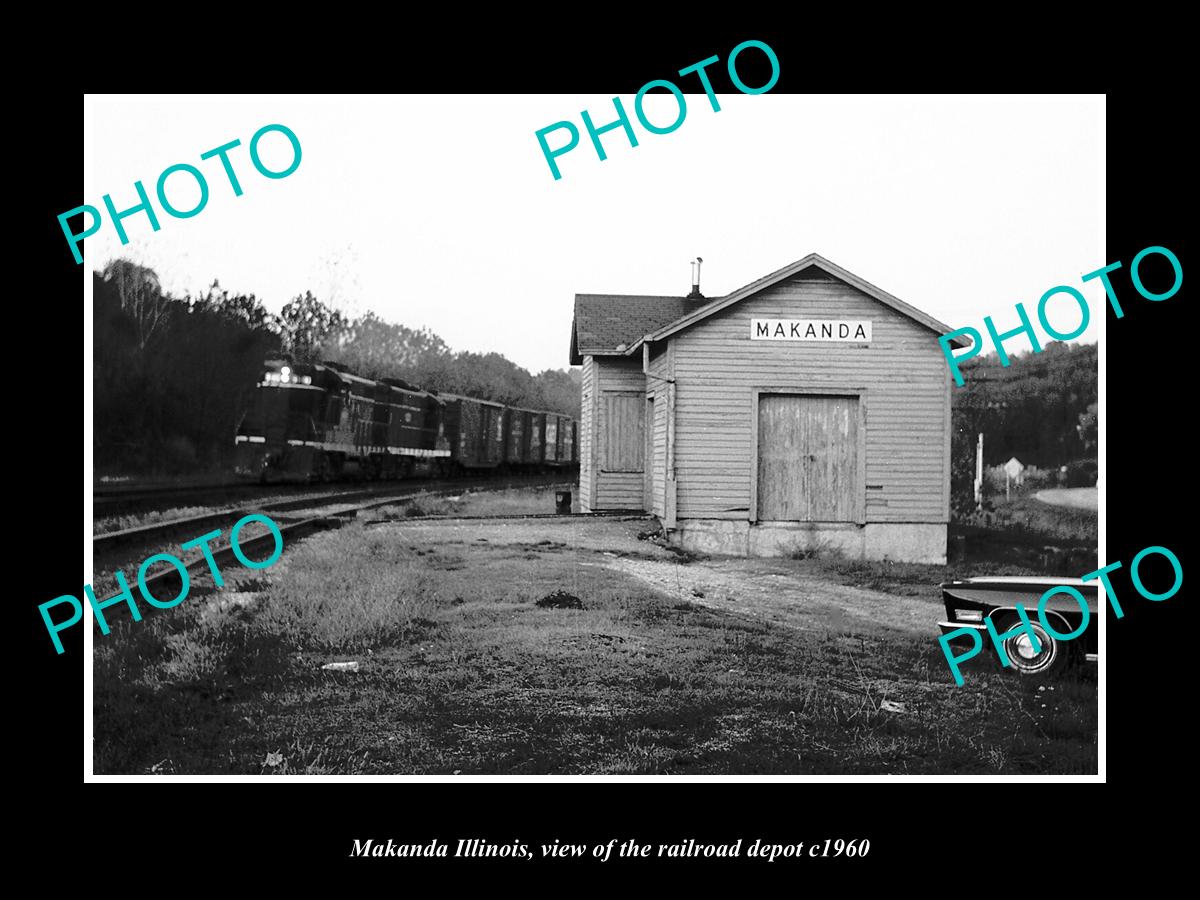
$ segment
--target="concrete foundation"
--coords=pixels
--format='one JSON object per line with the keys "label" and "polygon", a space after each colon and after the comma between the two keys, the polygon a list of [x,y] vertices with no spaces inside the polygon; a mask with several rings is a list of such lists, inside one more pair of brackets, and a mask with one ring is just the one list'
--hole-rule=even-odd
{"label": "concrete foundation", "polygon": [[934,524],[926,523],[874,523],[865,526],[864,559],[944,565],[947,561],[947,525],[943,523]]}
{"label": "concrete foundation", "polygon": [[672,543],[686,550],[702,553],[760,557],[791,556],[800,552],[807,554],[842,554],[845,558],[935,564],[946,564],[947,526],[943,523],[871,523],[867,524],[776,522],[750,524],[746,521],[712,520],[681,520],[668,535]]}

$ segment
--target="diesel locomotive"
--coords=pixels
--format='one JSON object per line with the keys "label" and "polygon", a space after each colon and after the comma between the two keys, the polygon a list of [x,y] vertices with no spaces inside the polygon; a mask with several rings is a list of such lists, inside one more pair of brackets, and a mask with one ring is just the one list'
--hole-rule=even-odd
{"label": "diesel locomotive", "polygon": [[578,466],[578,423],[571,417],[551,412],[516,408],[485,400],[427,390],[399,379],[369,380],[336,363],[305,364],[283,359],[268,359],[257,385],[252,404],[238,425],[236,437],[236,472],[241,476],[269,480],[327,481],[339,478],[390,479],[417,476],[448,476],[492,470],[537,472]]}

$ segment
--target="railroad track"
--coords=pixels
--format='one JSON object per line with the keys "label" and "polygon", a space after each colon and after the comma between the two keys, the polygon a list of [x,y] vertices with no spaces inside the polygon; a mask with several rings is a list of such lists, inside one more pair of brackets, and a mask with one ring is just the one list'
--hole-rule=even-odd
{"label": "railroad track", "polygon": [[[143,486],[131,485],[108,485],[93,489],[93,517],[100,518],[135,512],[147,512],[178,507],[228,505],[267,501],[313,491],[313,485],[298,483],[265,484],[244,481],[236,482],[178,485]],[[403,481],[371,482],[369,488],[347,484],[326,486],[324,490],[356,492],[363,496],[392,488],[404,491],[414,485],[469,484],[493,480],[495,476],[481,476],[477,478],[440,479],[407,479]],[[513,475],[508,478],[516,483],[523,479],[534,479],[530,484],[541,483],[535,479],[569,480],[576,472],[569,470],[539,475]]]}
{"label": "railroad track", "polygon": [[93,555],[95,560],[108,560],[120,555],[126,555],[140,548],[161,547],[175,539],[190,540],[223,525],[229,526],[245,515],[253,512],[271,515],[298,510],[358,503],[353,510],[368,509],[420,496],[435,497],[449,496],[468,490],[502,490],[564,483],[561,475],[537,475],[533,476],[516,476],[506,479],[484,478],[394,483],[369,489],[340,490],[302,496],[265,504],[241,505],[110,532],[95,534],[93,538]]}
{"label": "railroad track", "polygon": [[97,517],[117,515],[123,513],[147,511],[199,505],[227,504],[251,499],[284,495],[296,492],[297,485],[265,485],[247,482],[233,482],[190,485],[168,485],[152,487],[104,487],[93,490],[93,514]]}
{"label": "railroad track", "polygon": [[[301,517],[290,522],[275,520],[284,539],[284,547],[316,531],[338,527],[355,518],[362,512],[388,505],[407,498],[449,496],[459,493],[471,486],[489,491],[525,486],[563,484],[560,474],[557,478],[548,476],[522,476],[501,483],[494,479],[462,480],[440,483],[454,486],[431,490],[429,486],[412,487],[408,493],[381,497],[377,493],[369,500],[343,508]],[[148,575],[145,580],[146,589],[158,596],[167,596],[158,592],[159,587],[177,592],[181,587],[181,577],[173,566],[154,575]],[[185,518],[129,531],[149,532],[155,529],[208,519],[211,525],[215,516],[220,515],[231,522],[250,510],[226,510],[221,513]],[[238,545],[243,553],[255,557],[259,548],[273,549],[276,537],[269,531],[254,537],[239,537]],[[233,562],[239,566],[230,543],[226,542],[218,546],[212,544],[212,558],[222,572]],[[210,565],[202,554],[190,561],[183,560],[188,573],[208,574]],[[303,501],[297,500],[288,503],[293,508],[300,508],[301,503],[311,507],[316,501],[310,498]],[[194,538],[205,532],[197,525],[188,536]],[[490,518],[525,518],[533,516],[491,516]],[[94,541],[108,539],[112,535],[97,535]],[[323,504],[330,505],[331,501],[326,499]],[[263,507],[252,511],[264,512]]]}

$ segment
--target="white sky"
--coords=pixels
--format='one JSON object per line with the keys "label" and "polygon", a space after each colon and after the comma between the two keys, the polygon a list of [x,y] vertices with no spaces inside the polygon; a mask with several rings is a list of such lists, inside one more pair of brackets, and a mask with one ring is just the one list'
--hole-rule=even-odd
{"label": "white sky", "polygon": [[[1058,283],[1078,287],[1092,303],[1092,325],[1080,340],[1095,341],[1105,302],[1098,281],[1083,287],[1078,277],[1104,265],[1104,98],[822,97],[718,94],[722,110],[714,114],[704,94],[688,94],[688,117],[671,135],[650,135],[635,120],[632,96],[621,95],[640,143],[632,149],[620,128],[602,136],[609,160],[598,161],[578,114],[587,108],[598,126],[614,119],[611,95],[289,97],[88,97],[85,106],[85,194],[79,200],[102,209],[106,192],[120,211],[137,203],[133,182],[139,178],[152,198],[159,173],[174,163],[189,162],[207,175],[209,205],[192,219],[173,219],[154,202],[162,230],[153,233],[143,213],[124,220],[131,242],[122,248],[109,220],[86,244],[85,266],[98,269],[116,255],[153,267],[173,294],[202,290],[216,278],[231,291],[255,293],[273,313],[304,289],[354,315],[370,309],[387,320],[434,330],[455,350],[497,351],[532,371],[566,367],[573,296],[579,293],[685,294],[690,288],[690,259],[704,257],[702,292],[713,298],[814,251],[951,326],[981,326],[985,314],[1006,330],[1017,324],[1013,304],[1023,301],[1033,319],[1041,293]],[[300,138],[304,160],[290,177],[271,181],[254,170],[247,150],[252,133],[270,122],[287,125]],[[564,177],[554,181],[535,138],[535,131],[567,118],[581,130],[581,145],[557,159]],[[243,144],[230,154],[245,194],[235,198],[218,160],[200,161],[201,153],[236,138]],[[261,143],[265,163],[278,170],[291,160],[286,138],[272,133]],[[193,206],[199,192],[185,174],[169,179],[168,196],[179,209]],[[667,124],[676,116],[675,100],[664,93],[645,105],[651,122]],[[1072,303],[1059,297],[1050,321],[1066,332],[1079,322]],[[1027,349],[1023,338],[1006,344],[1010,352]]]}

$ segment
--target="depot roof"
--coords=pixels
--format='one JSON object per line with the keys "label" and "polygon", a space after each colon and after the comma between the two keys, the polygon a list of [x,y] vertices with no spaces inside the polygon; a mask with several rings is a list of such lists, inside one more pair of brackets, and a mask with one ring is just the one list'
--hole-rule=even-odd
{"label": "depot roof", "polygon": [[570,353],[572,366],[580,364],[583,356],[619,356],[645,335],[678,320],[688,312],[689,302],[683,297],[671,296],[593,294],[576,294]]}
{"label": "depot roof", "polygon": [[[811,254],[748,284],[723,297],[697,302],[681,297],[634,295],[576,294],[570,354],[572,366],[580,364],[584,355],[632,355],[647,341],[662,340],[762,290],[812,267],[816,267],[856,288],[876,300],[942,335],[951,332],[950,327],[815,253]],[[963,337],[956,337],[951,342],[953,346],[964,348],[971,345]]]}

